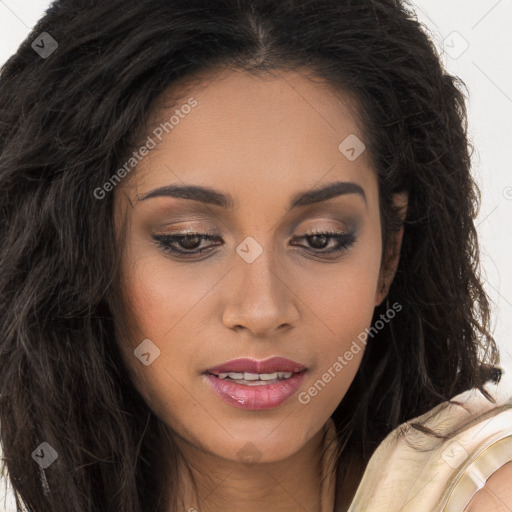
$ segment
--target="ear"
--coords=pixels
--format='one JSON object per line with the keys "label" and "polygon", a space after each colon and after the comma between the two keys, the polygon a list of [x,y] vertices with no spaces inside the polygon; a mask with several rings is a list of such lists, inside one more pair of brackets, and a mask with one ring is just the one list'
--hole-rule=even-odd
{"label": "ear", "polygon": [[[387,246],[383,252],[381,268],[377,285],[375,300],[375,306],[380,305],[387,295],[391,284],[394,278],[399,261],[400,250],[402,242],[403,234],[403,225],[398,232],[393,232],[389,234],[389,238]],[[407,211],[408,197],[408,192],[401,192],[393,195],[393,205],[400,208],[400,216],[403,223]]]}

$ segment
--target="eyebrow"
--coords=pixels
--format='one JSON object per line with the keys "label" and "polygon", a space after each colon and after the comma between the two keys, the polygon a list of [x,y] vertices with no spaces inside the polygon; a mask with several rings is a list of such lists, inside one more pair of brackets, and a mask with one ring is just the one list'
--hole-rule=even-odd
{"label": "eyebrow", "polygon": [[[213,205],[232,210],[236,208],[238,203],[229,193],[222,193],[211,188],[207,187],[192,185],[178,185],[174,184],[157,188],[146,193],[137,198],[138,201],[144,201],[151,198],[166,196],[192,200]],[[312,189],[300,192],[294,195],[291,199],[288,211],[300,207],[325,201],[338,196],[349,194],[358,194],[364,201],[367,205],[367,199],[363,188],[359,185],[353,182],[336,181],[328,184],[320,188]]]}

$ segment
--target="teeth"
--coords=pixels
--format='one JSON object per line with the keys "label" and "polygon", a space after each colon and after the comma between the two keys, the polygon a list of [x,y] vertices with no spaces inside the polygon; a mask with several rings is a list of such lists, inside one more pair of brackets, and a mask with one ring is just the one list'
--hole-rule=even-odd
{"label": "teeth", "polygon": [[244,380],[249,380],[251,381],[260,379],[260,375],[259,374],[244,372],[243,377]]}
{"label": "teeth", "polygon": [[230,373],[221,373],[219,374],[219,378],[224,379],[227,377],[228,377],[232,379],[237,380],[243,379],[244,374],[242,373],[228,372]]}
{"label": "teeth", "polygon": [[245,373],[230,372],[225,373],[219,373],[218,377],[221,379],[225,379],[229,377],[230,379],[235,380],[255,381],[257,380],[268,381],[278,379],[285,379],[290,378],[293,374],[293,372],[277,372],[269,374],[262,374],[243,372]]}

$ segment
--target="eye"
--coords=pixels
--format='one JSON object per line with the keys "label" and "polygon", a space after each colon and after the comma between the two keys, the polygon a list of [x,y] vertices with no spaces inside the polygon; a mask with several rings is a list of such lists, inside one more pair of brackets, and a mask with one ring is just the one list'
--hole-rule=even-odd
{"label": "eye", "polygon": [[[204,233],[187,232],[187,234],[177,234],[173,235],[161,234],[153,234],[152,237],[160,248],[169,253],[182,256],[186,258],[200,254],[213,248],[212,245],[205,247],[200,247],[202,242],[208,240],[221,240],[219,237]],[[175,247],[178,245],[182,247]]]}
{"label": "eye", "polygon": [[[176,234],[153,234],[152,237],[159,248],[166,252],[181,258],[191,258],[212,250],[216,246],[224,243],[220,237],[206,233],[202,233],[187,231],[186,233]],[[319,255],[326,254],[339,253],[349,248],[355,241],[355,237],[354,233],[346,233],[334,230],[315,230],[315,231],[293,239],[291,244],[301,247],[312,253]],[[309,247],[294,242],[298,240],[307,240]],[[202,243],[209,240],[216,243],[201,247]]]}
{"label": "eye", "polygon": [[[295,240],[306,240],[311,248],[305,248],[309,251],[318,254],[329,254],[342,252],[354,244],[356,238],[354,232],[348,233],[332,230],[315,230],[314,232],[306,234],[301,237],[296,238]],[[328,250],[329,244],[331,246]]]}

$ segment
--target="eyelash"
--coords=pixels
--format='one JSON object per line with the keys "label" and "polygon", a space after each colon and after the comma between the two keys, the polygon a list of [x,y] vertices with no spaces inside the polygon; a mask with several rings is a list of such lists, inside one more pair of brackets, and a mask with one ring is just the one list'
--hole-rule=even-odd
{"label": "eyelash", "polygon": [[[172,246],[172,244],[181,241],[192,238],[199,238],[201,241],[206,240],[214,240],[220,237],[214,236],[204,233],[198,233],[189,231],[185,234],[165,235],[157,234],[153,234],[152,237],[159,248],[168,253],[181,258],[191,258],[212,249],[212,246],[192,251],[183,251]],[[325,237],[336,240],[338,244],[335,248],[328,251],[316,249],[312,249],[312,252],[318,255],[324,255],[343,252],[352,246],[356,239],[354,233],[344,233],[333,230],[325,230],[323,231],[315,231],[296,238],[296,240],[309,239],[316,236],[321,237]]]}

